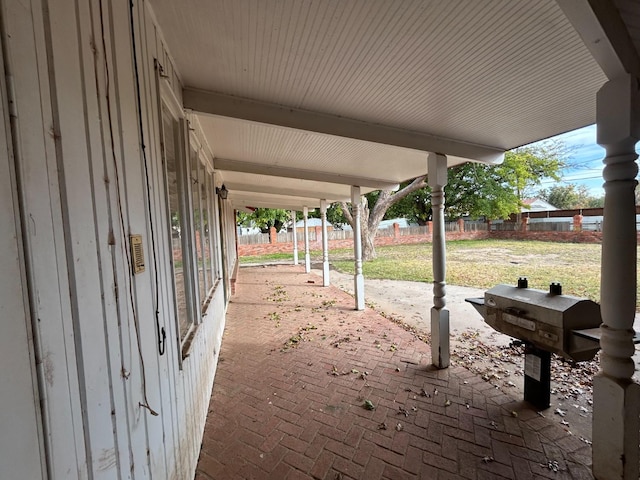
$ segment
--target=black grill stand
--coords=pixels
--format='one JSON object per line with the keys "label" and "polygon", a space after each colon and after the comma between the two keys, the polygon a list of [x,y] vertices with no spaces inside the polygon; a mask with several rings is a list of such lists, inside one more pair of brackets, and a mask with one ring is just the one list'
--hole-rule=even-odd
{"label": "black grill stand", "polygon": [[550,407],[550,385],[551,353],[540,349],[531,344],[525,342],[524,395],[524,399],[539,409],[545,409]]}

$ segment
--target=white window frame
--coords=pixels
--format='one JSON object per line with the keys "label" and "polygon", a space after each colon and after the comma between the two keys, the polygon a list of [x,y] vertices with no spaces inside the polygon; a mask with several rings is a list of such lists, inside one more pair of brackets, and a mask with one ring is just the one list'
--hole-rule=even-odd
{"label": "white window frame", "polygon": [[[188,356],[190,347],[198,326],[202,320],[200,304],[197,290],[194,283],[195,279],[194,274],[197,267],[197,260],[193,254],[194,234],[192,217],[193,211],[191,186],[187,179],[187,175],[190,171],[190,155],[188,141],[188,131],[187,122],[182,107],[165,79],[159,78],[158,82],[160,95],[159,112],[160,137],[163,145],[162,151],[163,159],[163,174],[165,185],[165,204],[168,220],[168,234],[169,238],[173,296],[174,306],[173,311],[176,336],[176,343],[179,350],[180,367],[182,368],[182,361]],[[173,121],[177,122],[179,133],[176,142],[176,169],[178,196],[178,207],[181,220],[181,237],[184,296],[188,326],[186,331],[181,330],[180,321],[178,313],[178,293],[176,287],[176,268],[173,260],[170,203],[166,160],[164,148],[164,119],[165,111],[169,113]]]}
{"label": "white window frame", "polygon": [[[181,225],[181,239],[184,292],[187,320],[188,326],[187,331],[181,331],[178,304],[178,294],[176,284],[176,268],[171,251],[171,266],[175,324],[181,369],[183,360],[187,357],[198,327],[202,322],[210,301],[223,276],[219,242],[223,241],[219,234],[219,210],[221,206],[215,190],[216,175],[213,166],[213,155],[207,143],[197,118],[185,113],[168,80],[158,77],[160,128],[161,140],[164,146],[164,120],[165,110],[179,126],[179,140],[176,140],[176,155],[180,154],[180,158],[176,160],[176,166],[178,209]],[[201,255],[203,263],[204,295],[200,293],[200,277],[195,226],[199,224]],[[200,185],[201,174],[204,185],[204,194],[206,198],[203,202],[200,187],[197,193],[199,222],[195,222],[194,185]],[[171,214],[166,159],[163,171],[165,186],[165,200],[168,218]],[[205,240],[203,214],[203,210],[207,210],[208,241],[205,246]],[[169,244],[172,248],[171,220],[169,217]],[[195,172],[197,179],[192,179],[194,163],[196,161]],[[207,261],[206,246],[209,250],[209,258]]]}

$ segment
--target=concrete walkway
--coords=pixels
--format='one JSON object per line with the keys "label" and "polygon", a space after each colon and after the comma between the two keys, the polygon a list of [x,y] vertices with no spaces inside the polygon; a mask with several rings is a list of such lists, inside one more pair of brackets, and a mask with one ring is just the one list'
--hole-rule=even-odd
{"label": "concrete walkway", "polygon": [[590,447],[520,401],[498,390],[467,370],[457,366],[438,371],[430,367],[430,348],[411,333],[373,311],[354,312],[352,297],[335,287],[323,288],[321,278],[299,266],[241,268],[236,293],[228,307],[227,322],[196,479],[451,479],[460,478],[475,479],[590,478]]}

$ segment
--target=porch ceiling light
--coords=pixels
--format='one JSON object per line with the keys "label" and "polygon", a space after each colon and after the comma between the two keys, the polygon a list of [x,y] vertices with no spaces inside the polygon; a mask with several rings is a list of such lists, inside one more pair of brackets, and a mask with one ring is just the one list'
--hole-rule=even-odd
{"label": "porch ceiling light", "polygon": [[229,191],[228,190],[224,184],[220,187],[216,187],[216,193],[220,198],[224,200],[227,199]]}

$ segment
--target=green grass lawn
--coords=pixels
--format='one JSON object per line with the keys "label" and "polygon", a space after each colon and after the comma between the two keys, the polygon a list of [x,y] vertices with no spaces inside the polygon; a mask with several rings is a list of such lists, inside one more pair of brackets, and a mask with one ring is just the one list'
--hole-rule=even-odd
{"label": "green grass lawn", "polygon": [[[243,256],[239,257],[240,264],[263,263],[273,262],[278,261],[291,261],[293,257],[293,253],[274,253],[270,254],[267,254],[255,256]],[[304,252],[298,257],[303,260],[304,258]]]}
{"label": "green grass lawn", "polygon": [[[601,246],[596,244],[585,244],[498,240],[462,240],[447,242],[447,271],[446,280],[448,284],[481,288],[488,288],[500,283],[515,284],[519,276],[527,276],[531,288],[547,289],[552,280],[563,284],[563,293],[599,300]],[[428,282],[433,282],[431,264],[432,260],[431,243],[377,247],[378,259],[364,263],[363,270],[365,278],[387,279]],[[340,249],[330,252],[330,259],[333,266],[340,271],[353,274],[354,270],[353,254],[351,250]],[[274,260],[273,255],[268,257],[243,257],[241,262]],[[313,262],[321,260],[321,252],[312,252]],[[292,254],[278,254],[277,259],[291,259]]]}

